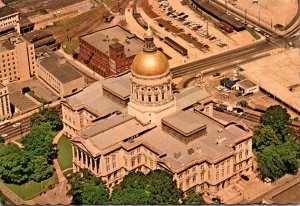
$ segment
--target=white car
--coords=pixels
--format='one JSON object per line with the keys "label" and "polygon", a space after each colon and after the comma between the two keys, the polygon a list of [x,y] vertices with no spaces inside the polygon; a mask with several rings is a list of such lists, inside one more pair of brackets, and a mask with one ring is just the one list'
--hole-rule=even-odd
{"label": "white car", "polygon": [[22,124],[19,122],[16,123],[11,126],[15,128],[16,127],[18,127]]}
{"label": "white car", "polygon": [[4,138],[8,136],[8,134],[2,134],[1,137]]}

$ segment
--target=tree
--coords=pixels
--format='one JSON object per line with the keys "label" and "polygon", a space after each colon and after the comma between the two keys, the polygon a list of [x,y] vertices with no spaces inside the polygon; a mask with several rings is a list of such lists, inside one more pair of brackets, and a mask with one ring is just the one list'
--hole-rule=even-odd
{"label": "tree", "polygon": [[130,173],[124,177],[123,181],[119,184],[114,187],[111,198],[112,204],[150,204],[152,203],[149,192],[145,190],[146,184],[146,177],[143,173],[139,172],[135,173]]}
{"label": "tree", "polygon": [[4,180],[5,182],[10,183],[21,184],[29,180],[30,174],[32,171],[32,166],[29,160],[29,159],[24,152],[19,149],[16,145],[1,145],[0,148],[0,178]]}
{"label": "tree", "polygon": [[34,113],[36,114],[32,115],[31,120],[32,125],[39,125],[41,124],[48,123],[50,124],[53,131],[59,131],[63,129],[63,124],[59,115],[59,111],[54,109],[44,109],[38,113]]}
{"label": "tree", "polygon": [[3,144],[5,142],[4,138],[0,135],[0,144]]}
{"label": "tree", "polygon": [[47,179],[53,175],[53,165],[48,164],[48,163],[47,159],[43,156],[38,156],[32,161],[33,165],[33,173],[31,176],[31,177],[34,181],[39,182],[43,180]]}
{"label": "tree", "polygon": [[22,139],[22,144],[24,145],[24,149],[31,159],[35,158],[37,156],[43,156],[49,159],[52,153],[52,147],[53,133],[51,129],[51,125],[48,123],[43,123],[45,124],[36,125],[32,127],[31,132]]}
{"label": "tree", "polygon": [[113,204],[178,204],[179,199],[182,197],[182,192],[176,186],[176,182],[172,180],[172,175],[166,171],[162,170],[155,170],[146,175],[139,172],[137,173],[129,173],[120,184],[115,187],[113,191],[111,199]]}
{"label": "tree", "polygon": [[83,185],[81,197],[82,197],[82,204],[89,205],[99,205],[108,204],[109,202],[109,195],[108,190],[106,186],[103,182],[99,180],[98,184],[93,182],[88,182]]}
{"label": "tree", "polygon": [[264,125],[268,125],[272,127],[274,131],[282,140],[283,141],[285,141],[289,133],[290,117],[286,109],[278,105],[276,105],[268,108],[265,113],[261,116],[260,123]]}
{"label": "tree", "polygon": [[147,191],[148,191],[152,194],[154,201],[155,199],[155,204],[178,204],[179,199],[182,197],[182,191],[177,188],[177,186],[176,181],[173,180],[173,176],[171,174],[164,170],[154,170],[147,174]]}
{"label": "tree", "polygon": [[253,149],[256,149],[254,150],[259,151],[268,146],[273,145],[278,145],[283,142],[281,141],[282,140],[278,137],[272,127],[268,125],[259,125],[254,128],[253,141]]}
{"label": "tree", "polygon": [[96,205],[101,204],[108,204],[109,202],[109,194],[108,189],[103,181],[102,181],[94,175],[90,173],[87,169],[84,169],[79,172],[71,174],[71,175],[68,179],[69,184],[71,185],[71,189],[72,190],[68,191],[68,195],[72,196],[72,203],[76,205],[81,204],[92,204]]}
{"label": "tree", "polygon": [[298,171],[298,163],[297,156],[299,155],[299,151],[296,149],[299,149],[299,145],[294,146],[296,145],[294,143],[288,142],[283,144],[275,146],[269,146],[264,148],[261,152],[257,152],[256,156],[257,156],[258,161],[259,169],[263,178],[268,177],[272,179],[273,180],[275,180],[281,177],[285,174],[287,173],[294,174]]}
{"label": "tree", "polygon": [[183,200],[184,205],[185,204],[192,205],[197,205],[206,204],[201,194],[196,193],[195,190],[191,189],[189,189],[185,194],[185,196]]}

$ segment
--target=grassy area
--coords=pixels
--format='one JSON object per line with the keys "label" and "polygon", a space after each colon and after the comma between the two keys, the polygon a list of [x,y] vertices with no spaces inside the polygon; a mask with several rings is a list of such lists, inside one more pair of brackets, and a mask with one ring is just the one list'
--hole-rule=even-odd
{"label": "grassy area", "polygon": [[65,53],[72,55],[75,50],[79,47],[79,40],[76,38],[75,38],[70,41],[66,42],[64,49]]}
{"label": "grassy area", "polygon": [[256,33],[253,29],[247,26],[246,28],[249,33],[257,40],[261,38],[261,36]]}
{"label": "grassy area", "polygon": [[69,140],[66,136],[63,136],[59,141],[57,145],[58,153],[58,161],[62,171],[64,170],[72,167],[72,151],[71,144]]}
{"label": "grassy area", "polygon": [[[9,184],[3,183],[10,189],[18,196],[22,199],[26,201],[27,200],[29,200],[48,190],[52,184],[54,185],[57,181],[57,176],[55,172],[54,175],[50,178],[41,182],[30,181],[22,185]],[[3,182],[1,179],[0,181]]]}
{"label": "grassy area", "polygon": [[26,94],[28,94],[35,99],[40,102],[44,104],[48,103],[47,102],[44,98],[39,97],[36,95],[35,94],[33,90],[30,91]]}

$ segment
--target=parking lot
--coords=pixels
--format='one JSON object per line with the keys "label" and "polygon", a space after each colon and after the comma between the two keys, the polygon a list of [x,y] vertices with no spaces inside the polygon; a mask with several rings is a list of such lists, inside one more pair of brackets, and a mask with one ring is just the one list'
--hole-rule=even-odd
{"label": "parking lot", "polygon": [[[200,56],[202,56],[201,53],[209,53],[207,54],[217,53],[238,47],[243,45],[252,43],[255,39],[248,31],[234,32],[229,34],[207,21],[202,18],[194,11],[187,6],[183,6],[180,2],[175,1],[159,0],[149,0],[152,4],[154,12],[161,17],[154,19],[160,26],[164,28],[166,32],[169,32],[173,34],[173,36],[179,36],[187,42],[187,47],[195,48],[195,47],[201,51]],[[235,39],[236,34],[239,38]],[[164,19],[163,23],[160,22]],[[199,53],[196,55],[199,56]]]}

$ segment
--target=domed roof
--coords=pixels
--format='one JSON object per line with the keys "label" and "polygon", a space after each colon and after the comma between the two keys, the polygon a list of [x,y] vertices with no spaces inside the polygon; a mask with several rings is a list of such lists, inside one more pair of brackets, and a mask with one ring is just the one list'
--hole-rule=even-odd
{"label": "domed roof", "polygon": [[169,71],[169,64],[167,59],[163,53],[157,50],[157,51],[149,53],[143,51],[137,54],[133,61],[131,71],[138,75],[145,76],[154,76],[161,75]]}
{"label": "domed roof", "polygon": [[133,61],[132,66],[131,68],[133,73],[134,73],[141,76],[156,76],[161,75],[169,71],[169,64],[167,59],[165,55],[160,51],[158,51],[153,41],[154,39],[153,33],[150,28],[150,26],[148,26],[148,30],[144,33],[144,38],[145,42],[144,46],[143,51],[142,51],[136,55]]}

